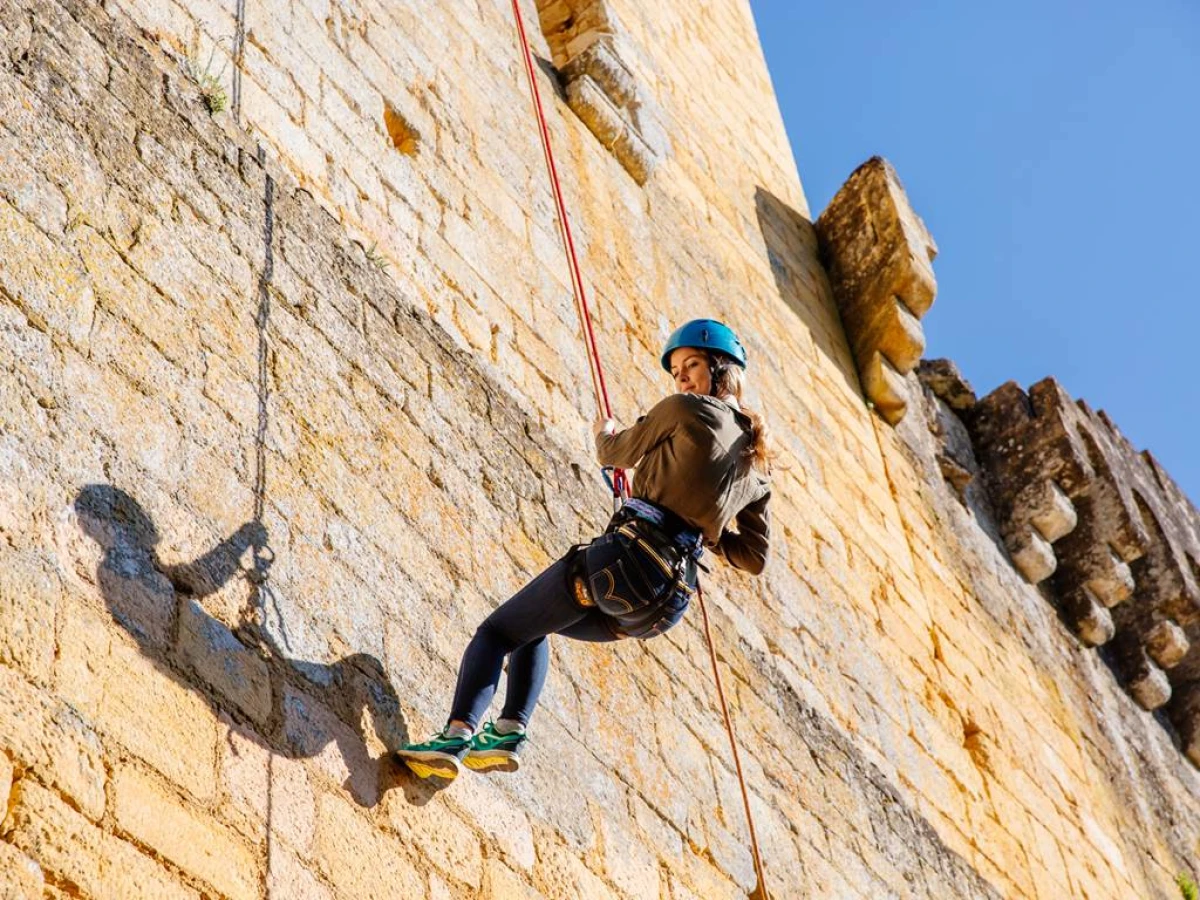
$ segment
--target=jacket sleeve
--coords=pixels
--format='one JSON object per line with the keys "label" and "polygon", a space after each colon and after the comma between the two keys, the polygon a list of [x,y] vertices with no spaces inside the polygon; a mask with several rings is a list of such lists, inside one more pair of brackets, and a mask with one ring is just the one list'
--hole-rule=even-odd
{"label": "jacket sleeve", "polygon": [[646,453],[674,432],[680,421],[684,394],[674,394],[662,400],[632,426],[612,434],[598,434],[595,441],[597,459],[600,464],[628,468],[636,467]]}
{"label": "jacket sleeve", "polygon": [[770,529],[768,507],[770,496],[769,490],[764,496],[743,508],[736,516],[737,532],[725,530],[715,548],[731,565],[757,576],[764,570],[769,548]]}

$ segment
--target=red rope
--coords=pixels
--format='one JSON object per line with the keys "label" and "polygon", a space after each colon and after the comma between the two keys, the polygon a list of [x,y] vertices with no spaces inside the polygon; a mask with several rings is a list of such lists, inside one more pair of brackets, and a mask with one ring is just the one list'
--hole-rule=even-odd
{"label": "red rope", "polygon": [[[612,411],[586,296],[586,292],[564,199],[536,77],[533,61],[518,1],[511,0],[528,81],[536,114],[544,156],[554,195],[560,231],[568,261],[572,287],[581,321],[598,407],[606,417],[612,418]],[[627,480],[623,470],[615,469],[613,475],[614,495],[623,498],[627,495]]]}
{"label": "red rope", "polygon": [[[518,0],[512,0],[512,6],[537,119],[545,160],[553,188],[561,234],[568,259],[572,285],[585,336],[585,343],[598,404],[608,418],[612,415],[598,349],[587,303],[585,289],[551,145],[549,133]],[[698,583],[697,590],[720,704],[729,738],[747,817],[758,886],[755,894],[762,900],[769,900],[763,867],[739,753],[719,673],[716,653],[702,592]],[[621,497],[627,496],[627,483],[624,471],[616,468],[613,475],[614,496]]]}

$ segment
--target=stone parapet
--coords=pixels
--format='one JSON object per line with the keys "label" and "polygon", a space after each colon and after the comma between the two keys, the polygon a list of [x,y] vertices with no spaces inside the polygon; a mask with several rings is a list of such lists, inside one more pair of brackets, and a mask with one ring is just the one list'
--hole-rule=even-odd
{"label": "stone parapet", "polygon": [[937,252],[936,244],[910,204],[892,165],[880,157],[874,157],[856,169],[816,221],[821,253],[867,398],[884,419],[893,425],[904,416],[907,403],[904,378],[918,363],[926,345],[920,321],[933,303],[937,288],[931,264]]}
{"label": "stone parapet", "polygon": [[962,398],[955,411],[967,425],[1000,524],[1002,537],[1016,568],[1033,584],[1045,583],[1062,616],[1085,644],[1111,646],[1111,657],[1136,702],[1148,711],[1167,705],[1168,713],[1183,736],[1185,753],[1200,764],[1200,654],[1193,650],[1200,628],[1200,515],[1149,451],[1137,451],[1107,415],[1071,398],[1059,382],[1049,377],[1024,390],[1010,381],[975,403],[970,392],[948,389],[947,362],[922,363],[922,378],[936,394]]}

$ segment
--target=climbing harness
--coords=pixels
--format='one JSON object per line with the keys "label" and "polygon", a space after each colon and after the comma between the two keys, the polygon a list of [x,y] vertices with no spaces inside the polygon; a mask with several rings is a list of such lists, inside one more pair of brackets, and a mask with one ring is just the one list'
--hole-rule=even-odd
{"label": "climbing harness", "polygon": [[616,637],[645,639],[661,634],[678,624],[689,605],[696,588],[698,558],[703,552],[700,531],[689,526],[672,513],[642,499],[632,497],[615,513],[603,534],[581,549],[578,557],[579,575],[585,579],[590,599],[609,619],[611,629]]}
{"label": "climbing harness", "polygon": [[[518,1],[511,1],[528,82],[536,116],[544,157],[554,196],[560,233],[567,258],[573,293],[585,340],[584,342],[598,407],[608,419],[613,417],[587,301],[585,288],[550,140],[548,128],[534,70],[534,66]],[[613,469],[610,485],[613,492],[614,511],[629,497],[629,484],[623,469]]]}
{"label": "climbing harness", "polygon": [[[581,323],[597,404],[607,418],[613,418],[597,345],[588,307],[584,285],[552,149],[543,107],[536,79],[533,61],[518,0],[512,0],[512,8],[538,126],[545,161],[555,200],[558,221],[571,279],[572,287]],[[696,591],[702,614],[718,696],[731,746],[746,813],[757,880],[757,886],[754,895],[761,900],[770,900],[750,804],[733,728],[724,695],[717,658],[702,590],[696,579]],[[624,503],[631,503],[627,476],[622,469],[613,469],[611,481],[604,475],[613,492],[614,511],[620,511]],[[745,356],[740,344],[730,347],[739,363],[745,366]],[[713,340],[725,338],[714,333]]]}

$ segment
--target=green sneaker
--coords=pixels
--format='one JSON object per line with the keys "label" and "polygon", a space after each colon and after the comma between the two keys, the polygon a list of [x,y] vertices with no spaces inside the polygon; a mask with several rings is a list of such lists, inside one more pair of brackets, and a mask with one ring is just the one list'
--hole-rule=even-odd
{"label": "green sneaker", "polygon": [[395,755],[420,778],[437,777],[448,781],[456,778],[460,771],[460,762],[467,753],[472,739],[467,737],[447,735],[444,731],[424,742],[408,744],[396,751]]}
{"label": "green sneaker", "polygon": [[469,740],[469,749],[463,762],[469,768],[475,771],[491,771],[516,772],[520,767],[519,752],[528,739],[524,732],[502,734],[496,731],[493,723],[489,722]]}

